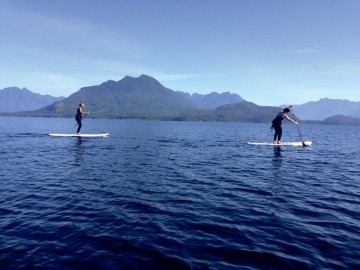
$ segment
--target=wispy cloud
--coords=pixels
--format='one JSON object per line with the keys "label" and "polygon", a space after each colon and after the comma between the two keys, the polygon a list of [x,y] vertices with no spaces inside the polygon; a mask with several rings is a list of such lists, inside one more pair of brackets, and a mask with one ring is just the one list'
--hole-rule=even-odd
{"label": "wispy cloud", "polygon": [[336,72],[339,74],[350,74],[348,75],[360,74],[360,65],[345,63],[347,64],[335,64],[329,65],[323,64],[319,64],[318,67],[326,70],[332,72]]}
{"label": "wispy cloud", "polygon": [[81,55],[97,55],[113,57],[116,56],[123,56],[137,58],[147,54],[147,47],[139,40],[126,31],[126,29],[111,29],[99,23],[95,24],[93,22],[76,18],[62,18],[52,17],[43,13],[37,13],[24,10],[14,9],[9,9],[0,13],[1,17],[0,22],[7,30],[1,33],[4,39],[9,43],[13,43],[17,45],[22,44],[35,50],[44,51],[61,52],[65,54]]}
{"label": "wispy cloud", "polygon": [[26,79],[26,86],[32,91],[38,92],[44,94],[49,94],[55,96],[68,96],[78,90],[84,86],[82,81],[77,78],[67,75],[69,74],[64,74],[48,72],[35,72],[30,74],[32,75]]}
{"label": "wispy cloud", "polygon": [[293,50],[288,50],[280,51],[280,54],[295,55],[299,55],[312,54],[316,54],[325,52],[324,50],[308,49],[295,49]]}

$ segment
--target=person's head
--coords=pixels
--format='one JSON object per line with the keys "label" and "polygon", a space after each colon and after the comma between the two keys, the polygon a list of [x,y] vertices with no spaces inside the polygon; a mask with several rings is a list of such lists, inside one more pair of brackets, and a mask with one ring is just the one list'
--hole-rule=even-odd
{"label": "person's head", "polygon": [[283,113],[287,114],[288,112],[289,114],[290,110],[289,108],[285,108],[284,110],[283,108]]}
{"label": "person's head", "polygon": [[80,103],[79,106],[80,107],[82,108],[86,106],[85,105],[84,103]]}

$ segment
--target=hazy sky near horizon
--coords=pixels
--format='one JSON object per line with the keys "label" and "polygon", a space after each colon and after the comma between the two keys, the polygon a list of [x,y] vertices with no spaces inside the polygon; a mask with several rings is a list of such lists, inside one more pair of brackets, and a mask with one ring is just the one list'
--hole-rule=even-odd
{"label": "hazy sky near horizon", "polygon": [[166,87],[191,93],[230,92],[238,94],[246,100],[262,105],[299,104],[324,98],[347,99],[360,102],[360,1],[356,0],[203,0],[53,0],[0,0],[0,89],[13,86],[25,87],[34,92],[56,96],[68,96],[85,86],[96,85],[108,80],[120,80],[127,75],[135,77],[145,74],[155,78]]}

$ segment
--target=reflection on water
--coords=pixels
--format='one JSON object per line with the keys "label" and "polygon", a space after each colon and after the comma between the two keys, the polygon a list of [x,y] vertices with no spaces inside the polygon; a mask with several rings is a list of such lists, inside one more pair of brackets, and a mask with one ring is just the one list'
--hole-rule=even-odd
{"label": "reflection on water", "polygon": [[275,160],[276,158],[280,158],[282,157],[282,153],[281,153],[282,151],[280,146],[274,146],[274,149],[273,149]]}
{"label": "reflection on water", "polygon": [[274,156],[272,160],[274,166],[277,167],[281,167],[283,157],[282,150],[280,146],[274,146],[273,151]]}
{"label": "reflection on water", "polygon": [[283,157],[282,150],[280,146],[274,146],[273,150],[273,154],[274,156],[272,159],[272,164],[274,169],[272,170],[273,174],[275,180],[281,180],[282,178],[282,173],[280,169],[282,168]]}
{"label": "reflection on water", "polygon": [[83,142],[83,138],[81,137],[76,137],[74,149],[74,153],[75,163],[76,166],[81,166],[83,164],[84,160],[85,146],[84,148]]}

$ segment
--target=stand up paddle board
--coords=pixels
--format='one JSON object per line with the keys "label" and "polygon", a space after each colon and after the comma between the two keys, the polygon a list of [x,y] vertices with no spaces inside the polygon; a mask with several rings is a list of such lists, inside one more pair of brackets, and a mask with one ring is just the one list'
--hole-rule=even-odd
{"label": "stand up paddle board", "polygon": [[[271,142],[248,142],[248,144],[253,145],[260,145],[277,146],[303,146],[303,143],[301,142],[282,142],[279,144]],[[308,146],[312,144],[312,141],[304,141],[305,145]]]}
{"label": "stand up paddle board", "polygon": [[108,137],[109,135],[109,133],[105,133],[101,134],[78,134],[80,135],[74,134],[48,134],[49,136],[64,137]]}

